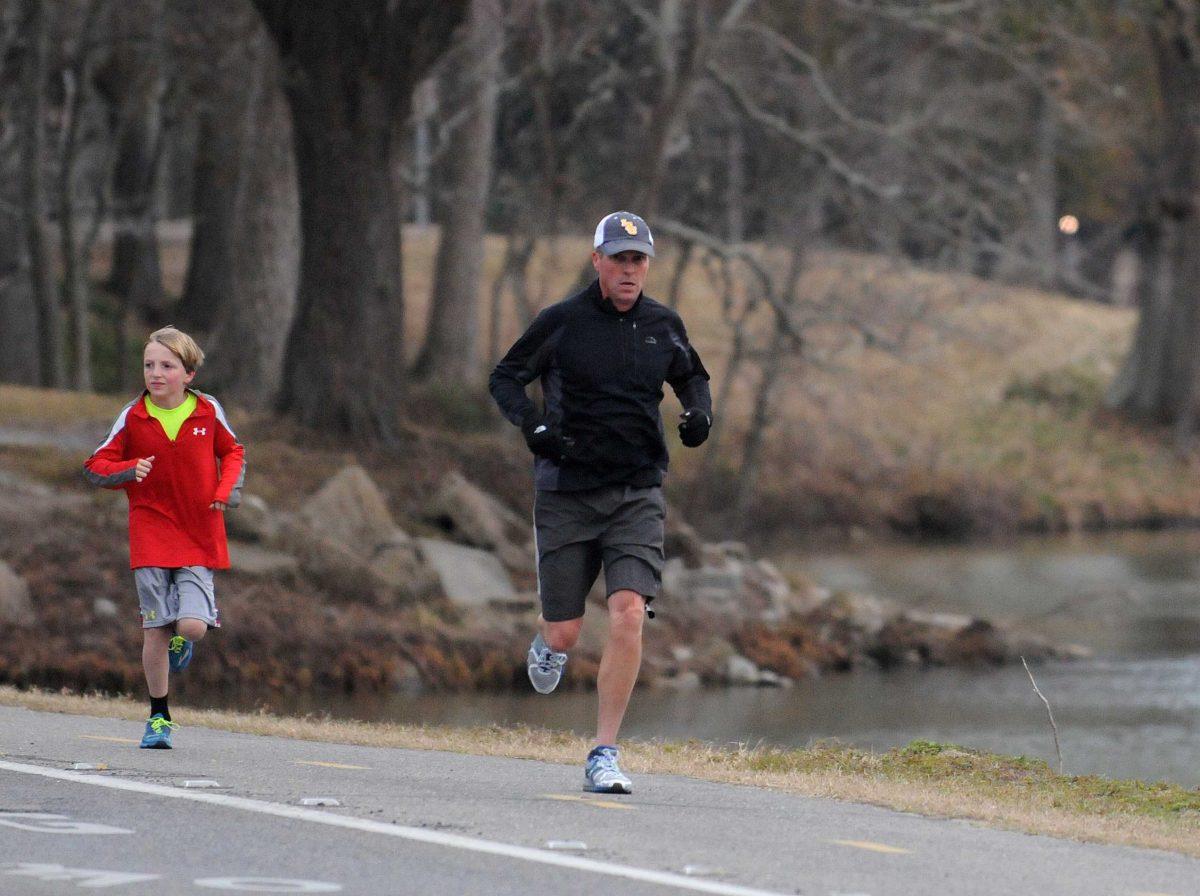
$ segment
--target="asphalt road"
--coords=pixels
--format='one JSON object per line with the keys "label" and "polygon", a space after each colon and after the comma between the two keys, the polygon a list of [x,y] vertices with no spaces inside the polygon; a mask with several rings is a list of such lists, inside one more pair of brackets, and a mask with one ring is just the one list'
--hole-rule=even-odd
{"label": "asphalt road", "polygon": [[[0,896],[88,893],[139,894],[269,893],[420,894],[743,894],[820,894],[824,896],[1075,894],[1082,896],[1189,896],[1200,893],[1200,860],[1158,851],[1086,844],[993,830],[970,823],[921,817],[872,807],[660,775],[637,775],[632,797],[602,797],[581,793],[582,767],[529,761],[307,742],[185,728],[172,751],[138,750],[139,725],[119,720],[41,713],[0,706]],[[338,806],[303,806],[303,800],[337,800]],[[77,762],[107,767],[75,771]]]}

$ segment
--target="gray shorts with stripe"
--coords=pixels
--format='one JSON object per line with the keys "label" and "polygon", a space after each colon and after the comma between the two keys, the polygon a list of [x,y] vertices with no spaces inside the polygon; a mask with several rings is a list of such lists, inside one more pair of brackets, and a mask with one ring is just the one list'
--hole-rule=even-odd
{"label": "gray shorts with stripe", "polygon": [[133,569],[143,628],[155,628],[172,624],[180,618],[195,618],[203,621],[212,629],[220,626],[215,598],[212,569],[200,566],[175,568],[143,567]]}
{"label": "gray shorts with stripe", "polygon": [[664,561],[665,501],[661,486],[641,487],[614,485],[582,491],[538,491],[535,496],[534,517],[538,559],[538,587],[544,619],[554,622],[582,617],[587,595],[603,567],[607,596],[621,590],[633,590],[649,601],[658,595]]}

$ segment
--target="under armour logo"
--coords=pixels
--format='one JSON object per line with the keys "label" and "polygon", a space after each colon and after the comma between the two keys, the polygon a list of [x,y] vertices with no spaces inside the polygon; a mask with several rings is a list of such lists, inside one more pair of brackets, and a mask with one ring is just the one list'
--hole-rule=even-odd
{"label": "under armour logo", "polygon": [[193,435],[196,436],[206,435],[206,428],[200,427],[193,427]]}

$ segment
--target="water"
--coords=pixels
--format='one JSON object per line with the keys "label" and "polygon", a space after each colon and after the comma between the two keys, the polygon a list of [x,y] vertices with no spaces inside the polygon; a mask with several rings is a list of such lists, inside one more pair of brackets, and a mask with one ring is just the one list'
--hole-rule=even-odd
{"label": "water", "polygon": [[[983,615],[1024,625],[1057,640],[1081,643],[1096,651],[1092,659],[1035,666],[1032,673],[1054,712],[1065,772],[1200,784],[1200,532],[1171,532],[1054,540],[1028,540],[1000,546],[926,549],[909,547],[786,558],[820,583],[880,594],[907,605]],[[880,751],[921,738],[1058,762],[1051,725],[1023,667],[994,670],[936,670],[831,675],[786,689],[727,689],[684,692],[637,690],[623,728],[623,736],[642,739],[698,739],[718,744],[801,746],[830,739]],[[547,698],[529,693],[266,699],[253,695],[223,695],[213,703],[357,719],[455,725],[519,723],[589,735],[594,731],[595,696],[589,692],[565,692]]]}

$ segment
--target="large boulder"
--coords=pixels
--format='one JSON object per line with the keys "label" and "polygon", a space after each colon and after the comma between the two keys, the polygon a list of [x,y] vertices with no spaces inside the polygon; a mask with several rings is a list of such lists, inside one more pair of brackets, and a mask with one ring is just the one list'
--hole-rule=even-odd
{"label": "large boulder", "polygon": [[4,561],[0,561],[0,621],[15,626],[25,626],[33,623],[33,611],[28,584]]}
{"label": "large boulder", "polygon": [[464,606],[487,607],[494,601],[506,601],[515,599],[516,593],[505,569],[494,554],[480,549],[437,539],[421,538],[418,543],[420,553],[425,562],[436,572],[443,592],[452,602]]}
{"label": "large boulder", "polygon": [[517,569],[530,566],[533,561],[532,546],[532,525],[528,519],[515,513],[497,499],[469,481],[458,472],[451,472],[444,477],[437,492],[423,510],[423,517],[451,536],[455,541],[494,552],[508,568]]}
{"label": "large boulder", "polygon": [[280,531],[280,521],[261,497],[248,493],[243,495],[239,506],[226,511],[225,518],[227,534],[230,538],[248,542],[261,543],[268,543],[277,537]]}
{"label": "large boulder", "polygon": [[303,506],[295,518],[282,521],[280,540],[297,557],[304,572],[328,592],[352,599],[366,600],[382,607],[391,607],[428,597],[438,591],[437,576],[421,557],[413,539],[395,524],[382,493],[362,467],[352,466],[339,471]]}
{"label": "large boulder", "polygon": [[338,472],[314,495],[302,506],[298,517],[308,528],[364,557],[373,555],[377,546],[392,539],[397,527],[382,493],[364,469],[358,466],[349,466]]}

